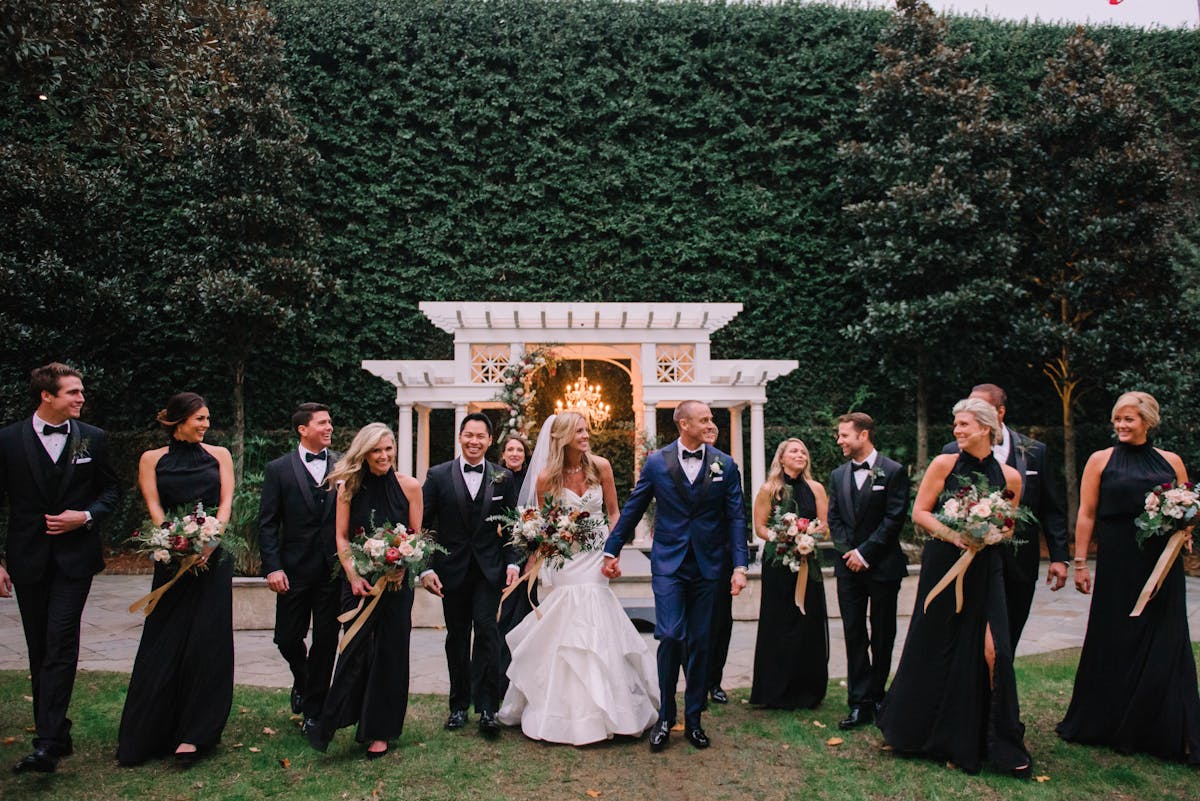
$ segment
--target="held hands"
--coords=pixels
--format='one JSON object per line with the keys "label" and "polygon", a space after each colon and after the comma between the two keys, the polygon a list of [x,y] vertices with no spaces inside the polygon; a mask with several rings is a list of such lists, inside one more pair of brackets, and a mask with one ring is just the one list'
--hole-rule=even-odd
{"label": "held hands", "polygon": [[84,511],[67,510],[57,515],[45,515],[46,527],[46,534],[53,536],[63,534],[77,529],[87,524],[87,517]]}
{"label": "held hands", "polygon": [[603,563],[600,569],[602,574],[609,579],[615,579],[620,577],[622,573],[619,567],[619,557],[611,557],[605,554]]}
{"label": "held hands", "polygon": [[422,587],[427,591],[440,598],[444,597],[443,592],[443,586],[439,578],[435,572],[430,571],[423,576],[420,580]]}
{"label": "held hands", "polygon": [[276,593],[282,594],[287,593],[290,589],[290,585],[285,571],[281,570],[277,570],[268,574],[266,578],[269,589]]}
{"label": "held hands", "polygon": [[1061,589],[1065,586],[1067,578],[1067,566],[1065,562],[1051,562],[1048,569],[1046,580],[1046,584],[1051,587],[1051,591],[1057,591]]}
{"label": "held hands", "polygon": [[507,566],[506,575],[506,579],[505,586],[507,587],[512,585],[520,576],[520,570],[515,566]]}

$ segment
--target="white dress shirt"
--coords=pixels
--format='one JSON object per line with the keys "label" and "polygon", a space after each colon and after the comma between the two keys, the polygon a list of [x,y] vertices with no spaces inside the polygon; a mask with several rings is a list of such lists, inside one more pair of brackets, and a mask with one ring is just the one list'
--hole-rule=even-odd
{"label": "white dress shirt", "polygon": [[1006,426],[1002,426],[1001,430],[1003,438],[1002,441],[992,446],[992,451],[995,458],[1001,465],[1007,464],[1010,453],[1013,440],[1013,435],[1010,429]]}
{"label": "white dress shirt", "polygon": [[326,458],[322,460],[320,459],[308,460],[305,454],[316,453],[320,453],[310,451],[301,444],[298,448],[299,455],[306,469],[318,485],[322,483],[327,472],[329,455],[327,448],[320,451],[325,453]]}
{"label": "white dress shirt", "polygon": [[701,459],[683,459],[684,446],[680,442],[677,449],[677,458],[689,483],[694,483],[704,466],[706,451],[704,444],[702,443],[699,449],[701,453]]}
{"label": "white dress shirt", "polygon": [[[853,470],[853,464],[851,465],[852,469],[852,475],[856,484],[857,489],[861,491],[865,482],[870,478],[878,458],[878,452],[873,449],[863,462],[857,462],[860,464],[865,462],[870,469],[866,470]],[[855,553],[865,566],[869,569],[870,565],[857,548],[856,548],[851,552]]]}
{"label": "white dress shirt", "polygon": [[[43,433],[43,426],[48,425],[53,425],[44,420],[34,413],[32,417],[32,424],[36,435],[53,463],[57,463],[63,451],[68,440],[68,434],[53,434],[47,435]],[[69,431],[70,422],[69,418],[66,422]]]}
{"label": "white dress shirt", "polygon": [[[460,469],[470,497],[474,500],[477,496],[482,484],[486,467],[484,468],[484,472],[467,471],[465,468],[468,463],[464,459],[460,459]],[[485,465],[485,460],[480,459],[479,465]]]}

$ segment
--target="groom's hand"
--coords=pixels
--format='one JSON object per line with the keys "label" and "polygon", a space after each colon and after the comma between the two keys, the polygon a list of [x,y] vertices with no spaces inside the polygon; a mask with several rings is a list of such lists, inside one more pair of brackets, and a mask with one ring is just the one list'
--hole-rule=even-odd
{"label": "groom's hand", "polygon": [[601,567],[601,571],[603,575],[610,579],[614,579],[619,578],[622,574],[619,565],[619,557],[604,555],[604,562]]}
{"label": "groom's hand", "polygon": [[420,578],[420,582],[424,589],[438,597],[444,597],[442,590],[442,584],[439,578],[435,572],[429,571]]}
{"label": "groom's hand", "polygon": [[746,572],[744,568],[741,569],[735,569],[731,578],[731,595],[736,596],[740,594],[741,590],[747,586],[747,581]]}

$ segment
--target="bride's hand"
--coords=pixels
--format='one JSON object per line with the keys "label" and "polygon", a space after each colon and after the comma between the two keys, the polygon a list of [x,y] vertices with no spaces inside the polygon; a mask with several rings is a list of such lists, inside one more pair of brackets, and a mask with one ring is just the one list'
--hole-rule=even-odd
{"label": "bride's hand", "polygon": [[506,576],[506,587],[510,586],[520,577],[520,571],[518,567],[511,565],[507,567]]}

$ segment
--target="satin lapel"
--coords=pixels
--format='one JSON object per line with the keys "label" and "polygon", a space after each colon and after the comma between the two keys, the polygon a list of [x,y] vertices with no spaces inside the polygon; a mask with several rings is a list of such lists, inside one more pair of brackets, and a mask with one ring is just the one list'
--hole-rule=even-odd
{"label": "satin lapel", "polygon": [[56,504],[60,503],[70,486],[75,470],[74,457],[81,439],[80,425],[75,421],[70,427],[68,438],[59,460],[64,466],[62,478],[59,484],[55,500]]}
{"label": "satin lapel", "polygon": [[847,510],[849,516],[857,526],[858,519],[858,515],[855,508],[854,497],[857,490],[854,484],[853,471],[848,461],[843,467],[844,473],[838,487],[841,497],[841,501],[843,508]]}
{"label": "satin lapel", "polygon": [[39,493],[46,502],[50,501],[42,468],[41,455],[37,450],[42,448],[41,442],[33,431],[31,417],[22,428],[22,439],[28,462],[30,475]]}
{"label": "satin lapel", "polygon": [[666,469],[673,480],[680,495],[685,505],[691,505],[692,497],[686,482],[686,478],[679,463],[678,450],[678,440],[663,448],[662,453]]}
{"label": "satin lapel", "polygon": [[496,467],[485,459],[484,463],[485,467],[481,489],[483,493],[481,512],[481,523],[484,522],[484,518],[487,514],[494,494],[495,485],[494,480],[498,472]]}
{"label": "satin lapel", "polygon": [[1020,500],[1023,504],[1027,484],[1026,467],[1027,461],[1025,455],[1023,437],[1016,432],[1009,429],[1013,440],[1010,445],[1009,462],[1018,472],[1020,476],[1022,486]]}
{"label": "satin lapel", "polygon": [[309,511],[310,515],[316,513],[316,505],[310,487],[311,474],[309,474],[297,449],[291,453],[291,464],[296,482],[300,489],[305,504]]}
{"label": "satin lapel", "polygon": [[715,461],[719,461],[720,457],[712,449],[705,447],[704,452],[706,457],[701,466],[700,484],[697,493],[697,497],[703,496],[708,490],[711,485],[714,476],[709,466]]}
{"label": "satin lapel", "polygon": [[[324,513],[323,520],[327,520],[332,516],[334,516],[337,504],[336,492],[335,488],[328,488],[324,491],[331,493],[324,505]],[[327,450],[326,478],[340,459],[342,454]],[[296,455],[299,459],[298,451]]]}
{"label": "satin lapel", "polygon": [[450,479],[456,497],[458,510],[464,532],[468,538],[473,532],[469,531],[469,522],[468,505],[472,502],[463,477],[460,458],[456,458],[452,463]]}

